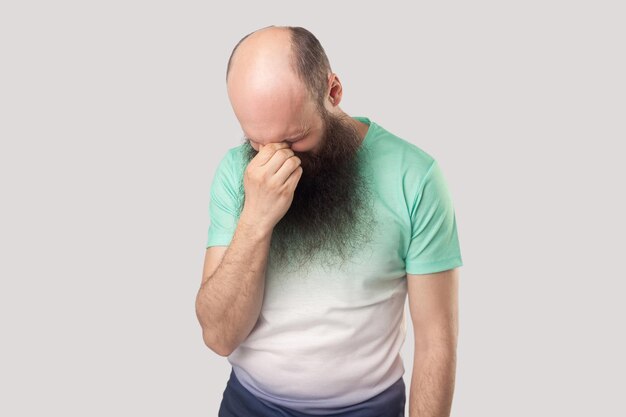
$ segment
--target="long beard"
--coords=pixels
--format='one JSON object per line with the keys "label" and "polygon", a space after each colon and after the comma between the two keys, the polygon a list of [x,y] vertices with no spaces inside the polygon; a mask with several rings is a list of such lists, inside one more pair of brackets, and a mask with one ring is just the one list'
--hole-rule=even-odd
{"label": "long beard", "polygon": [[[372,218],[369,203],[371,199],[370,188],[362,174],[362,159],[359,154],[361,138],[357,129],[346,120],[325,112],[322,116],[324,124],[324,131],[318,152],[314,154],[310,152],[293,152],[301,159],[302,175],[295,190],[292,203],[285,215],[276,225],[273,231],[268,263],[270,267],[302,272],[303,268],[320,262],[329,266],[344,263],[358,249],[368,241]],[[258,153],[248,143],[247,150],[248,161]]]}

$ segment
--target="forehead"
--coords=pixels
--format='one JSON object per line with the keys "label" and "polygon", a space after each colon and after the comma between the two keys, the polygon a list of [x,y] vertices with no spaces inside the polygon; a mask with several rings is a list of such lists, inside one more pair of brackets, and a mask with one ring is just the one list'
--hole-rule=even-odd
{"label": "forehead", "polygon": [[314,106],[307,93],[302,88],[287,88],[280,91],[265,89],[241,89],[233,88],[229,90],[232,107],[245,135],[255,142],[264,144],[281,141],[288,138],[293,138],[304,130],[308,129],[317,124],[317,113]]}

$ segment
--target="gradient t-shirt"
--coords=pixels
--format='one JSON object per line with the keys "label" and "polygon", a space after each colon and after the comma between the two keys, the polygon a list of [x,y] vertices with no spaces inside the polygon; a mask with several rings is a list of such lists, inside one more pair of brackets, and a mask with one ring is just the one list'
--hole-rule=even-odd
{"label": "gradient t-shirt", "polygon": [[[463,266],[453,203],[440,166],[434,158],[415,145],[393,134],[366,117],[352,117],[370,125],[359,150],[363,173],[369,180],[373,211],[376,220],[371,226],[371,241],[356,252],[348,267],[330,268],[321,265],[299,273],[267,268],[263,306],[258,320],[250,334],[227,358],[243,386],[259,398],[305,413],[320,415],[332,414],[336,409],[367,400],[387,389],[403,375],[405,371],[400,353],[406,334],[405,304],[407,296],[407,274],[427,274]],[[229,149],[217,167],[211,187],[209,208],[210,222],[206,247],[229,244],[234,234],[243,197],[241,180],[246,164],[244,160],[244,143]]]}

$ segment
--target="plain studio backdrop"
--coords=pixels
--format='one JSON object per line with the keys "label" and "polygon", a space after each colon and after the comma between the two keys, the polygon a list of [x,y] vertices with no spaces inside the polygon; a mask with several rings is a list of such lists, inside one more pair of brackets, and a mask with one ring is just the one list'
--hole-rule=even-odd
{"label": "plain studio backdrop", "polygon": [[[460,271],[460,332],[453,416],[624,416],[625,360],[625,198],[626,82],[624,7],[619,1],[572,1],[336,2],[262,2],[213,4],[197,1],[4,1],[0,7],[0,179],[2,183],[0,320],[2,335],[0,367],[1,416],[216,416],[228,376],[230,363],[204,346],[193,305],[200,282],[208,225],[209,188],[216,165],[227,149],[241,143],[242,133],[226,94],[225,69],[231,49],[243,35],[269,24],[303,26],[317,35],[345,89],[341,108],[352,116],[365,116],[425,150],[440,162],[453,197],[464,264]],[[407,333],[403,351],[408,400],[413,359],[413,333],[406,303]]]}

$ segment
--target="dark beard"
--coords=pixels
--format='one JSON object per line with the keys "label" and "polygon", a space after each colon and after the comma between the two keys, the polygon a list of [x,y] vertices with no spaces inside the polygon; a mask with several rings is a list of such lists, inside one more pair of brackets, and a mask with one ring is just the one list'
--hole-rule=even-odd
{"label": "dark beard", "polygon": [[[294,193],[292,204],[282,219],[278,222],[273,230],[268,265],[273,268],[293,267],[293,271],[301,272],[304,267],[312,264],[314,260],[329,265],[346,262],[357,249],[362,248],[368,240],[373,220],[369,204],[371,200],[370,189],[363,176],[361,168],[362,160],[359,153],[361,142],[358,130],[345,118],[338,117],[324,111],[322,118],[324,124],[322,137],[317,153],[293,151],[301,160],[303,171]],[[246,141],[246,162],[250,161],[258,152]]]}

